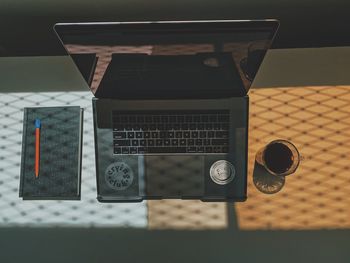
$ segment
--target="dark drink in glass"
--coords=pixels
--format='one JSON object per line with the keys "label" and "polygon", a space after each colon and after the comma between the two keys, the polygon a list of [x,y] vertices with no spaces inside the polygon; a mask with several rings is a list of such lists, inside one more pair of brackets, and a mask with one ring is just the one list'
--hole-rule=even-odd
{"label": "dark drink in glass", "polygon": [[257,153],[256,160],[258,163],[265,167],[268,172],[274,175],[285,176],[295,172],[299,164],[300,160],[300,155],[297,149],[293,144],[288,141],[282,140],[276,140],[271,142],[263,148]]}

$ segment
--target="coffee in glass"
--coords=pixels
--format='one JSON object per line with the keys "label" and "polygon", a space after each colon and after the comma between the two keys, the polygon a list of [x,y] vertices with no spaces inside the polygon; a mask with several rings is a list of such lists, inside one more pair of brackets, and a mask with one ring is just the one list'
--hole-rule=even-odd
{"label": "coffee in glass", "polygon": [[284,140],[276,140],[271,142],[263,148],[259,150],[256,157],[256,161],[261,165],[264,166],[267,171],[273,175],[284,176],[291,174],[295,172],[299,164],[300,160],[300,155],[297,149],[291,142]]}

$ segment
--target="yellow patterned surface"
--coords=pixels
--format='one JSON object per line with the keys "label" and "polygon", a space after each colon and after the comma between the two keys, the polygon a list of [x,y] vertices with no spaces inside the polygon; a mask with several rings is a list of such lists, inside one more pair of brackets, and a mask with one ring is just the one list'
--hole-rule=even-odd
{"label": "yellow patterned surface", "polygon": [[[249,149],[248,200],[244,203],[237,203],[236,207],[240,229],[317,229],[324,228],[329,229],[350,227],[350,95],[350,86],[338,86],[334,87],[306,87],[259,89],[250,91]],[[288,176],[284,188],[277,194],[267,195],[260,192],[256,189],[252,181],[252,177],[256,151],[274,139],[287,139],[295,144],[304,158],[295,174]]]}
{"label": "yellow patterned surface", "polygon": [[153,201],[148,201],[148,227],[151,229],[189,229],[193,230],[212,229],[217,229],[226,228],[227,224],[227,212],[226,203],[206,203],[195,200],[157,200]]}

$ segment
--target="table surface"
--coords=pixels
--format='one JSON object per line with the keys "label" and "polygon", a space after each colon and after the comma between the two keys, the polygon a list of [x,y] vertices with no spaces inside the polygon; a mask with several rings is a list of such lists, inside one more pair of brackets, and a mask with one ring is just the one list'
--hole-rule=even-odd
{"label": "table surface", "polygon": [[[202,262],[223,261],[232,257],[263,262],[306,262],[316,259],[321,263],[336,259],[346,263],[349,257],[350,179],[349,164],[350,86],[297,87],[250,90],[248,189],[248,201],[241,203],[230,204],[222,203],[204,203],[200,201],[174,200],[149,201],[135,204],[97,203],[96,195],[95,165],[91,99],[93,95],[81,78],[72,80],[62,75],[58,77],[51,73],[43,81],[37,59],[34,59],[31,78],[19,78],[11,82],[8,77],[5,88],[0,77],[0,120],[0,245],[3,249],[0,258],[21,261],[32,258],[32,251],[48,242],[45,252],[36,257],[36,262],[50,259],[56,262],[81,261],[89,262],[97,257],[110,261],[116,255],[128,262],[148,258],[151,251],[159,256],[152,262],[179,262],[184,257],[192,262],[196,259]],[[22,132],[23,107],[42,106],[58,106],[79,105],[85,109],[84,124],[82,174],[82,201],[22,201],[18,196]],[[264,194],[256,188],[253,179],[259,170],[255,165],[255,154],[263,146],[274,139],[287,139],[295,144],[304,158],[295,174],[288,176],[282,189],[277,194]],[[52,85],[52,79],[56,88],[64,86],[81,88],[76,91],[42,91],[43,87]],[[51,255],[56,252],[57,246],[70,253],[63,253],[53,260]],[[11,251],[16,247],[23,247],[22,252],[15,255]],[[179,253],[173,254],[173,248],[182,243]],[[220,243],[220,253],[213,253],[213,248]],[[131,246],[136,253],[127,253]],[[90,252],[85,247],[95,247]],[[196,249],[204,252],[195,254]],[[30,62],[31,58],[20,60]],[[111,254],[107,250],[116,252]],[[37,84],[41,87],[38,91]]]}
{"label": "table surface", "polygon": [[[177,230],[209,230],[245,231],[268,230],[272,231],[285,230],[344,230],[350,228],[350,174],[349,170],[350,136],[350,86],[327,86],[323,87],[299,87],[258,89],[250,91],[248,198],[246,202],[233,204],[219,203],[204,203],[200,201],[170,200],[149,201],[135,204],[104,204],[96,202],[95,165],[91,99],[93,95],[90,91],[56,92],[2,92],[0,99],[0,117],[1,121],[0,138],[0,210],[0,228],[15,227],[95,227],[132,228],[154,230],[168,229]],[[79,105],[85,109],[84,123],[82,189],[82,201],[22,201],[18,195],[23,107],[42,106],[60,106],[62,105]],[[277,194],[264,194],[257,189],[253,182],[255,154],[263,146],[275,139],[287,139],[295,144],[304,158],[295,174],[288,176],[283,188]]]}

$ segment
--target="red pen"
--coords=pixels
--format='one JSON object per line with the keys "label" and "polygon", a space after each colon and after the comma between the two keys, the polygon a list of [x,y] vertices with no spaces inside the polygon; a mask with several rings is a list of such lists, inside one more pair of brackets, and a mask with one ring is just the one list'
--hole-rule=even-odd
{"label": "red pen", "polygon": [[41,123],[40,119],[35,119],[35,175],[36,179],[39,175],[40,155],[40,133]]}

